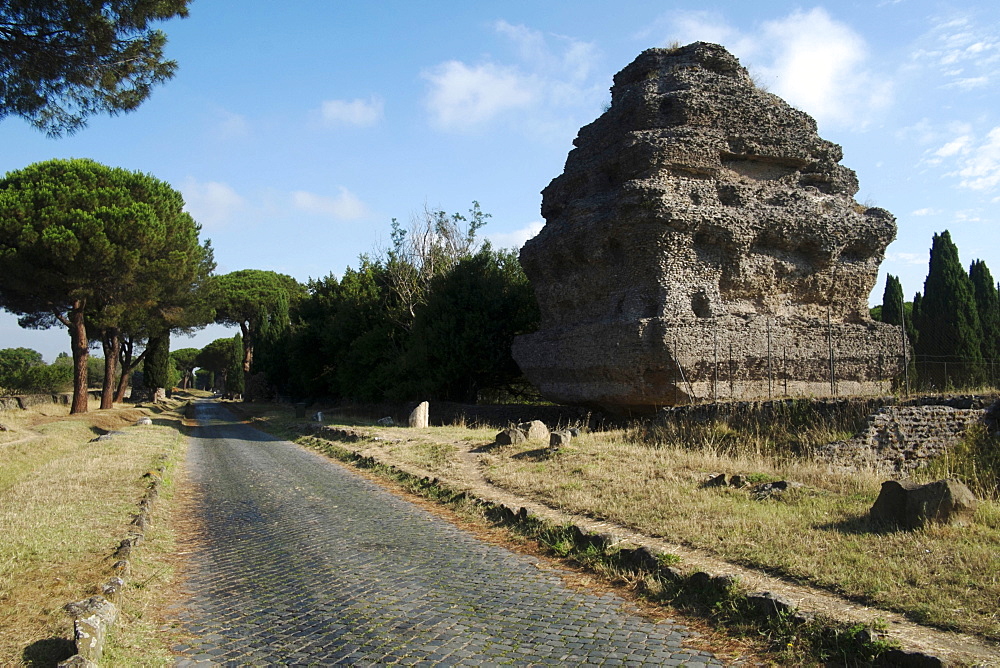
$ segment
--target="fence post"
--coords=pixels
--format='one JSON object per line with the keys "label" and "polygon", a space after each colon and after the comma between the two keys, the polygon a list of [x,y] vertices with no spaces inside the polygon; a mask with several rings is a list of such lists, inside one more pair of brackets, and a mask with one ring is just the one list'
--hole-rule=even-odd
{"label": "fence post", "polygon": [[836,396],[835,365],[834,350],[832,336],[832,325],[831,306],[828,305],[828,337],[829,359],[830,387],[832,396]]}
{"label": "fence post", "polygon": [[767,358],[768,380],[769,400],[773,399],[773,384],[772,365],[771,342],[771,327],[770,325],[771,321],[769,315],[766,320],[767,344]]}
{"label": "fence post", "polygon": [[730,393],[729,400],[735,400],[734,379],[734,374],[733,363],[734,365],[733,354],[732,340],[730,337],[729,348],[729,375]]}
{"label": "fence post", "polygon": [[909,397],[909,380],[908,371],[907,348],[907,343],[905,331],[905,304],[900,297],[900,314],[901,318],[900,331],[900,336],[902,352],[903,362],[904,388],[904,397]]}
{"label": "fence post", "polygon": [[713,366],[713,403],[718,403],[718,382],[719,378],[718,369],[718,336],[717,317],[713,322],[714,326],[713,331],[714,361]]}

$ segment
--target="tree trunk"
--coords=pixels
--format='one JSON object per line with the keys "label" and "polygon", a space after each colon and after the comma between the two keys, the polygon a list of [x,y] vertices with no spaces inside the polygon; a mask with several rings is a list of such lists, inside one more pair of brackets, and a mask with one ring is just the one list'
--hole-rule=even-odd
{"label": "tree trunk", "polygon": [[133,349],[133,341],[128,337],[120,339],[120,349],[119,347],[121,375],[119,379],[117,389],[115,395],[115,401],[119,403],[123,402],[127,388],[132,369],[131,365]]}
{"label": "tree trunk", "polygon": [[255,331],[246,323],[241,323],[242,334],[242,341],[244,349],[243,368],[243,395],[246,401],[252,402],[254,398],[252,394],[250,382],[254,343],[254,339]]}
{"label": "tree trunk", "polygon": [[85,301],[76,300],[69,314],[69,331],[71,339],[71,348],[74,364],[74,391],[70,414],[86,413],[88,409],[87,378],[89,350],[89,342],[87,336],[85,322]]}
{"label": "tree trunk", "polygon": [[114,328],[110,328],[102,332],[102,345],[105,357],[105,364],[100,409],[113,409],[115,389],[115,374],[117,367],[121,341],[118,330]]}

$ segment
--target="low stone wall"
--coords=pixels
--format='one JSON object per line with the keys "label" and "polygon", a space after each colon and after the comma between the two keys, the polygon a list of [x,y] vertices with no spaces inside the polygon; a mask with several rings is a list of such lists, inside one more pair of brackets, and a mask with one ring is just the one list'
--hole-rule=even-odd
{"label": "low stone wall", "polygon": [[[28,394],[22,395],[0,396],[0,410],[25,410],[32,406],[50,403],[65,405],[72,404],[73,393],[51,393],[49,394]],[[89,399],[99,400],[103,393],[99,390],[89,390],[88,395]]]}
{"label": "low stone wall", "polygon": [[924,466],[931,460],[944,454],[959,441],[970,427],[983,421],[986,412],[981,409],[964,409],[947,406],[922,405],[918,406],[885,406],[869,417],[866,427],[850,439],[831,443],[818,449],[814,454],[818,459],[840,465],[867,467],[899,473],[908,473]]}

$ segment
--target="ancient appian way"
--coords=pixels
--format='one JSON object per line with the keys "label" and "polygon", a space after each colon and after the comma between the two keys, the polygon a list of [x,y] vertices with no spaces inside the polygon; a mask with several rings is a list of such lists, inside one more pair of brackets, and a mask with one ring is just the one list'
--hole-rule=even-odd
{"label": "ancient appian way", "polygon": [[188,553],[184,597],[175,612],[180,627],[193,638],[174,648],[181,656],[177,665],[510,665],[725,665],[707,653],[683,647],[688,630],[670,621],[653,622],[635,614],[624,600],[612,594],[593,594],[566,586],[557,573],[531,558],[486,543],[309,450],[241,424],[218,403],[196,403],[197,426],[191,436],[187,465],[196,522],[200,527],[180,549]]}

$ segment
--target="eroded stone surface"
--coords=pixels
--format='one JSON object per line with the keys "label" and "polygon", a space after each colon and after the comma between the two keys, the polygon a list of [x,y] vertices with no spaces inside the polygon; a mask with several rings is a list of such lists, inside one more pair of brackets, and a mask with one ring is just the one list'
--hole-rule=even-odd
{"label": "eroded stone surface", "polygon": [[[580,131],[563,173],[543,191],[542,213],[547,225],[521,250],[521,261],[534,287],[542,315],[540,331],[515,339],[514,356],[531,381],[550,399],[620,411],[683,403],[696,399],[757,398],[778,394],[818,396],[877,392],[900,370],[901,347],[898,329],[871,321],[866,304],[886,247],[896,235],[894,216],[882,209],[863,206],[852,199],[859,187],[854,171],[840,165],[841,147],[819,138],[814,120],[774,95],[756,88],[746,70],[720,45],[697,43],[678,49],[649,49],[615,76],[610,110]],[[831,337],[836,365],[831,379],[829,357]]]}

